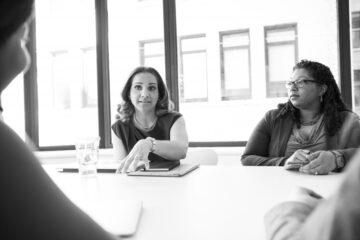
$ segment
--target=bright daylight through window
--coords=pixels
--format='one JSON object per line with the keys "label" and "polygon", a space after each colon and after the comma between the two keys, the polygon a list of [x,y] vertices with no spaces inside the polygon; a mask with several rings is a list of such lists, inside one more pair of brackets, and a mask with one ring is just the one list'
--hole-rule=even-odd
{"label": "bright daylight through window", "polygon": [[[329,65],[340,87],[339,28],[338,0],[259,0],[251,1],[229,0],[173,0],[176,6],[176,21],[164,21],[164,1],[160,0],[107,0],[103,9],[96,7],[103,1],[87,0],[37,0],[35,8],[36,61],[31,64],[36,70],[38,113],[31,121],[39,123],[38,147],[74,145],[74,137],[81,135],[100,136],[99,113],[104,108],[99,102],[108,97],[110,108],[103,111],[114,123],[117,105],[121,100],[121,90],[131,71],[139,65],[148,65],[157,69],[165,81],[176,84],[178,91],[177,109],[184,115],[190,142],[213,146],[245,144],[250,134],[258,122],[269,109],[276,108],[278,103],[287,102],[287,92],[284,84],[290,76],[294,64],[302,59],[314,60]],[[353,110],[360,114],[360,1],[350,0],[349,21],[350,25]],[[24,97],[12,94],[11,88],[23,84],[21,75],[3,94],[1,104],[4,108],[4,117],[21,136],[25,139]],[[169,49],[177,53],[177,65],[165,65],[165,59]],[[98,98],[98,83],[108,82],[110,90],[102,98]],[[99,56],[99,38],[103,36],[109,49]],[[105,16],[101,24],[107,23],[108,32],[96,32],[100,16]],[[108,77],[98,80],[98,73],[105,75],[103,69],[98,69],[98,63],[104,63],[105,74],[108,69]],[[174,40],[166,36],[172,29],[176,29],[176,44],[170,45]],[[110,139],[110,127],[106,130]],[[172,78],[166,80],[166,74]]]}

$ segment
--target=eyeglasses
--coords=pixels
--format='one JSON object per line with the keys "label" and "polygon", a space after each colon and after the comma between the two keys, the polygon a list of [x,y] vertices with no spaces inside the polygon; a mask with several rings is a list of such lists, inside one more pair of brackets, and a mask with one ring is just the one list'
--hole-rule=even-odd
{"label": "eyeglasses", "polygon": [[312,82],[319,83],[318,81],[310,79],[300,79],[302,80],[291,81],[287,81],[285,85],[286,88],[290,89],[294,84],[296,87],[297,88],[303,88],[306,83],[308,82]]}

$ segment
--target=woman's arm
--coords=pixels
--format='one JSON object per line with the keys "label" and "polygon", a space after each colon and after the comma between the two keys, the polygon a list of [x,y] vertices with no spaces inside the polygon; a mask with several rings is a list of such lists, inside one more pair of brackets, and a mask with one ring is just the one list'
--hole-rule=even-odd
{"label": "woman's arm", "polygon": [[171,160],[178,160],[183,159],[186,157],[188,146],[188,137],[185,124],[185,121],[183,117],[180,117],[180,118],[176,120],[172,127],[170,131],[170,140],[155,140],[155,149],[154,153],[164,158]]}
{"label": "woman's arm", "polygon": [[241,161],[243,165],[253,165],[257,166],[264,165],[280,165],[285,161],[286,157],[269,157],[269,146],[271,139],[271,132],[269,124],[266,115],[258,124],[252,133],[246,145],[245,151],[241,157]]}
{"label": "woman's arm", "polygon": [[114,158],[116,161],[120,161],[124,159],[126,157],[127,153],[124,145],[121,139],[112,131],[112,138],[113,148]]}

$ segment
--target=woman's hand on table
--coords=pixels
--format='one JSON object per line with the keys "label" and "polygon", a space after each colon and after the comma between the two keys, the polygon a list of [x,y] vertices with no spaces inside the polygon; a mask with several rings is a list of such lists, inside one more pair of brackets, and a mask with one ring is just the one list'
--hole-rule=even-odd
{"label": "woman's hand on table", "polygon": [[308,156],[309,163],[301,167],[300,167],[299,171],[305,173],[309,174],[320,175],[327,174],[335,169],[336,169],[336,158],[334,154],[329,151],[325,151],[321,150],[322,151],[317,151],[310,154]]}
{"label": "woman's hand on table", "polygon": [[142,166],[148,167],[149,165],[149,161],[148,157],[149,153],[150,152],[152,147],[152,143],[150,139],[142,139],[137,142],[131,151],[121,162],[119,167],[116,172],[117,173],[124,173],[136,171]]}
{"label": "woman's hand on table", "polygon": [[284,167],[287,170],[297,170],[303,166],[309,163],[308,156],[310,153],[310,151],[305,149],[300,149],[296,151],[286,160]]}

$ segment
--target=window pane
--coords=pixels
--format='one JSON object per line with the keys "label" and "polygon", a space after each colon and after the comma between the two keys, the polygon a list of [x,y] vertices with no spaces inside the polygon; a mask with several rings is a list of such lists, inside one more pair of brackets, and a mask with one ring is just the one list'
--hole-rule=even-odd
{"label": "window pane", "polygon": [[248,46],[249,44],[249,34],[247,31],[246,33],[232,34],[224,34],[222,37],[222,43],[223,47],[229,47],[244,46]]}
{"label": "window pane", "polygon": [[224,58],[225,80],[225,89],[234,89],[249,88],[249,68],[248,53],[248,49],[235,49],[233,50],[228,50],[224,51]]}
{"label": "window pane", "polygon": [[36,2],[36,18],[38,86],[39,102],[39,146],[74,145],[74,138],[81,136],[98,136],[97,93],[97,72],[96,63],[95,8],[94,1],[84,0],[50,0]]}
{"label": "window pane", "polygon": [[206,64],[206,53],[202,52],[197,53],[189,53],[183,54],[182,59],[183,64],[182,67],[182,77],[183,75],[182,82],[183,92],[182,96],[185,101],[205,101],[207,98],[207,87]]}
{"label": "window pane", "polygon": [[[198,90],[198,97],[202,96],[207,90],[207,99],[201,102],[181,101],[179,107],[186,120],[190,141],[247,141],[255,126],[269,109],[276,108],[278,103],[287,102],[286,91],[283,81],[289,78],[295,61],[306,58],[307,59],[321,62],[330,67],[337,80],[339,75],[338,42],[337,0],[306,0],[302,1],[288,0],[266,0],[250,1],[216,0],[211,1],[201,0],[192,1],[186,0],[176,0],[177,31],[178,39],[188,36],[204,36],[202,43],[185,50],[192,51],[202,50],[204,59],[198,59],[196,54],[187,56],[187,62],[191,56],[195,59],[191,64],[202,61],[202,67],[197,67],[196,78],[200,76],[206,77],[206,81]],[[180,95],[187,96],[187,90],[195,97],[195,90],[186,88],[187,76],[182,76],[181,68],[183,63],[179,60],[179,87]],[[183,55],[184,48],[182,42],[179,51],[179,58]],[[248,35],[238,35],[240,30],[246,30]],[[235,34],[221,38],[225,34]]]}
{"label": "window pane", "polygon": [[289,79],[289,77],[291,73],[292,67],[294,66],[295,62],[295,52],[294,45],[290,44],[288,45],[269,46],[268,50],[269,60],[269,81],[272,82],[284,82]]}
{"label": "window pane", "polygon": [[179,73],[180,77],[179,81],[180,101],[182,102],[186,101],[191,102],[198,101],[207,101],[207,70],[206,72],[207,64],[207,58],[205,37],[202,35],[198,36],[194,35],[180,38],[180,64]]}
{"label": "window pane", "polygon": [[24,90],[23,74],[18,75],[8,86],[3,92],[1,96],[1,105],[3,108],[3,114],[4,122],[8,125],[25,141],[25,123],[24,93],[23,88]]}
{"label": "window pane", "polygon": [[297,25],[295,24],[285,25],[265,27],[266,58],[267,68],[267,97],[287,97],[287,90],[283,87],[286,81],[289,77],[291,73],[291,69],[297,61],[296,51],[297,47],[296,29]]}
{"label": "window pane", "polygon": [[358,114],[360,114],[360,2],[356,0],[350,0],[350,14],[351,30],[350,34],[352,38],[352,76],[353,84],[352,84],[354,91],[354,111]]}
{"label": "window pane", "polygon": [[160,74],[163,78],[164,82],[165,80],[165,75],[164,54],[164,44],[163,40],[153,40],[155,41],[147,42],[141,42],[140,45],[140,50],[142,53],[140,57],[141,57],[141,64],[146,66],[150,66],[156,69]]}
{"label": "window pane", "polygon": [[222,85],[222,100],[246,99],[250,98],[251,94],[250,83],[250,59],[249,32],[246,30],[241,30],[239,31],[235,31],[220,33],[220,53]]}
{"label": "window pane", "polygon": [[125,0],[108,0],[109,32],[109,44],[111,99],[111,116],[115,119],[117,105],[121,100],[121,91],[131,71],[139,65],[145,65],[153,67],[158,70],[165,82],[165,66],[163,36],[163,9],[162,0],[141,1]]}

